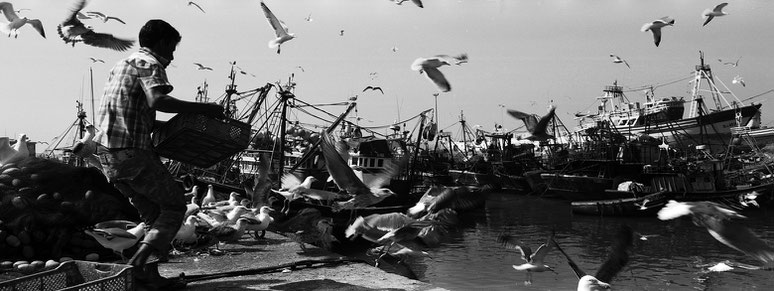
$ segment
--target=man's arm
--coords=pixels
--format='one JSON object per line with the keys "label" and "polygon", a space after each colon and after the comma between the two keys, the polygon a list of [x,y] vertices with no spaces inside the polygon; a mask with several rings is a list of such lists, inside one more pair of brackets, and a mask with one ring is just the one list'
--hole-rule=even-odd
{"label": "man's arm", "polygon": [[155,110],[170,113],[197,113],[219,118],[224,118],[224,109],[221,105],[214,103],[207,103],[191,102],[178,99],[168,95],[161,87],[155,87],[150,90],[152,94],[147,94],[147,100],[149,107]]}

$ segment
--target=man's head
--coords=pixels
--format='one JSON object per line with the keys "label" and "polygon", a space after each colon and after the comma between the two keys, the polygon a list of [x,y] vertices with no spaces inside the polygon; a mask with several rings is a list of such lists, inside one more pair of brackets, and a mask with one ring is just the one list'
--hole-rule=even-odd
{"label": "man's head", "polygon": [[171,62],[173,59],[173,54],[177,45],[181,39],[180,33],[168,23],[159,19],[151,19],[141,29],[139,33],[139,40],[140,46],[148,48]]}

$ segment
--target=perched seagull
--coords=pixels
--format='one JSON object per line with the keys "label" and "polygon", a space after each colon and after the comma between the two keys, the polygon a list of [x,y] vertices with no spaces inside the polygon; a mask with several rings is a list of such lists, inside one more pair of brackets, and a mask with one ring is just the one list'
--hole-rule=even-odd
{"label": "perched seagull", "polygon": [[108,16],[104,14],[99,12],[90,11],[85,13],[87,14],[85,15],[92,17],[101,19],[104,22],[102,23],[106,23],[109,20],[114,20],[119,22],[123,24],[127,24],[124,21],[116,17],[110,16]]}
{"label": "perched seagull", "polygon": [[199,4],[196,3],[192,1],[189,1],[187,5],[190,6],[194,6],[199,9],[202,13],[206,13]]}
{"label": "perched seagull", "polygon": [[196,241],[196,235],[195,233],[197,217],[193,215],[187,217],[185,221],[181,226],[173,238],[173,242],[185,244],[189,244]]}
{"label": "perched seagull", "polygon": [[732,81],[733,84],[741,84],[744,88],[746,85],[743,79],[738,74],[737,77],[736,75]]}
{"label": "perched seagull", "polygon": [[547,133],[548,124],[550,120],[554,117],[556,107],[552,105],[549,113],[537,120],[536,115],[532,115],[528,114],[515,110],[507,110],[508,114],[509,114],[515,118],[520,119],[524,122],[527,129],[531,135],[527,139],[535,141],[544,141],[555,137]]}
{"label": "perched seagull", "polygon": [[277,47],[277,54],[280,54],[280,48],[281,44],[290,40],[295,37],[293,33],[289,33],[287,26],[274,15],[265,4],[262,0],[261,3],[261,7],[269,23],[272,27],[274,31],[277,38],[273,40],[269,41],[268,46],[271,48]]}
{"label": "perched seagull", "polygon": [[[423,4],[422,4],[421,0],[411,0],[411,2],[418,6],[418,7],[423,8]],[[404,2],[409,0],[389,0],[395,2],[396,5],[402,5],[403,1]]]}
{"label": "perched seagull", "polygon": [[540,245],[533,254],[531,249],[520,241],[508,234],[502,234],[498,236],[497,241],[507,248],[512,249],[518,249],[521,253],[521,257],[526,263],[519,265],[512,265],[513,268],[518,271],[527,271],[527,282],[531,283],[531,273],[534,272],[555,271],[552,268],[544,263],[544,258],[551,250],[554,244],[553,240],[555,236],[551,235],[545,243]]}
{"label": "perched seagull", "polygon": [[384,93],[381,87],[367,86],[368,87],[364,88],[362,92],[364,92],[368,90],[379,91],[383,94],[384,94]]}
{"label": "perched seagull", "polygon": [[313,20],[311,17],[311,13],[304,19],[308,22],[312,22]]}
{"label": "perched seagull", "polygon": [[702,14],[702,16],[705,20],[702,26],[706,26],[714,17],[718,17],[727,15],[729,13],[727,13],[721,10],[729,4],[727,3],[722,3],[718,5],[714,7],[715,8],[711,10],[709,9],[705,9]]}
{"label": "perched seagull", "polygon": [[[255,215],[255,220],[250,219],[246,228],[246,230],[252,230],[254,238],[265,237],[265,231],[272,222],[274,222],[274,218],[270,214],[275,210],[267,206],[263,206],[258,209],[258,215]],[[260,236],[256,233],[261,232]]]}
{"label": "perched seagull", "polygon": [[613,241],[612,249],[604,263],[600,267],[594,276],[586,274],[569,256],[566,252],[563,251],[559,244],[554,241],[554,245],[565,257],[579,280],[577,287],[577,291],[606,290],[611,289],[610,283],[620,270],[628,263],[629,257],[628,251],[630,250],[633,244],[633,231],[629,226],[624,225],[618,230],[614,243]]}
{"label": "perched seagull", "polygon": [[212,184],[208,184],[208,189],[206,193],[205,197],[202,198],[201,202],[201,206],[208,206],[212,203],[214,203],[218,200],[216,199],[214,189]]}
{"label": "perched seagull", "polygon": [[207,70],[211,71],[214,70],[210,67],[205,66],[200,63],[192,63],[197,66],[197,70]]}
{"label": "perched seagull", "polygon": [[741,57],[734,62],[727,62],[729,61],[724,62],[722,59],[718,59],[718,61],[722,63],[724,65],[729,65],[733,67],[737,67],[739,62],[741,58]]}
{"label": "perched seagull", "polygon": [[630,67],[630,65],[626,61],[622,59],[618,56],[613,54],[610,54],[610,57],[613,58],[612,62],[615,63],[624,63],[629,69]]}
{"label": "perched seagull", "polygon": [[123,250],[127,249],[135,245],[145,234],[145,223],[143,222],[130,229],[125,229],[116,228],[104,229],[96,228],[83,231],[94,238],[98,243],[104,247],[112,250],[116,253],[120,255],[123,261],[126,261],[126,257],[123,254]]}
{"label": "perched seagull", "polygon": [[105,63],[105,61],[104,60],[92,57],[89,57],[90,60],[94,63]]}
{"label": "perched seagull", "polygon": [[675,20],[667,16],[661,18],[645,24],[642,26],[641,31],[644,32],[650,30],[653,34],[655,46],[658,47],[661,41],[661,28],[667,26],[674,26]]}
{"label": "perched seagull", "polygon": [[412,70],[421,72],[419,74],[425,73],[428,78],[443,92],[447,92],[451,90],[451,86],[444,76],[438,68],[444,65],[450,65],[453,63],[456,65],[460,65],[467,62],[467,55],[463,54],[456,57],[449,57],[445,55],[440,55],[429,58],[417,58],[410,67]]}
{"label": "perched seagull", "polygon": [[13,9],[13,5],[8,2],[0,2],[0,9],[3,13],[5,17],[9,22],[7,23],[0,23],[0,32],[8,35],[9,38],[13,34],[16,39],[18,36],[18,29],[26,24],[30,24],[33,28],[37,30],[40,35],[45,38],[45,32],[42,25],[41,21],[38,19],[29,19],[26,17],[21,18],[17,16],[17,12]]}
{"label": "perched seagull", "polygon": [[734,249],[746,254],[763,262],[765,267],[770,268],[774,265],[774,249],[758,237],[748,228],[733,220],[737,218],[746,218],[733,210],[727,208],[719,204],[707,201],[691,202],[677,202],[671,199],[658,213],[658,218],[662,220],[668,220],[691,214],[694,224],[705,227],[712,236],[720,242]]}
{"label": "perched seagull", "polygon": [[119,51],[125,51],[133,45],[134,41],[130,40],[117,38],[110,34],[94,32],[91,28],[86,26],[77,18],[77,14],[86,6],[86,0],[77,0],[75,7],[71,8],[68,16],[63,22],[57,25],[57,31],[60,37],[67,43],[72,43],[73,47],[78,42],[82,42],[87,45],[98,47],[107,48]]}

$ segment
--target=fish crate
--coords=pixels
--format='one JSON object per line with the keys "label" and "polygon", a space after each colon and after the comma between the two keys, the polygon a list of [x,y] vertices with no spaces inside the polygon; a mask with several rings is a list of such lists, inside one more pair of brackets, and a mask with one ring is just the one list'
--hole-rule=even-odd
{"label": "fish crate", "polygon": [[158,154],[163,157],[200,167],[207,168],[247,148],[250,140],[251,128],[249,124],[232,119],[222,120],[199,114],[178,114],[154,131],[152,137],[155,148]]}
{"label": "fish crate", "polygon": [[94,262],[74,260],[65,262],[53,269],[40,272],[24,276],[6,281],[0,282],[0,291],[25,291],[29,290],[42,291],[56,290],[81,291],[100,290],[104,291],[123,290],[135,290],[135,286],[132,274],[134,268],[130,265]]}

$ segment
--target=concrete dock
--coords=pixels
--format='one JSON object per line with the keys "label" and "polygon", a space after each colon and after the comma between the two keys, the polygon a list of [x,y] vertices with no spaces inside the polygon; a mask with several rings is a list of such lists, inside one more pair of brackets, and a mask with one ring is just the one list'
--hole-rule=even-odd
{"label": "concrete dock", "polygon": [[430,284],[388,272],[373,266],[372,262],[347,257],[307,244],[307,251],[303,252],[297,243],[282,235],[268,231],[264,238],[255,239],[246,234],[238,243],[223,245],[219,248],[225,252],[221,255],[211,255],[207,254],[171,256],[168,262],[159,263],[159,272],[165,277],[176,277],[183,273],[188,282],[187,290],[406,290],[410,291],[441,290],[446,289],[434,287]]}

